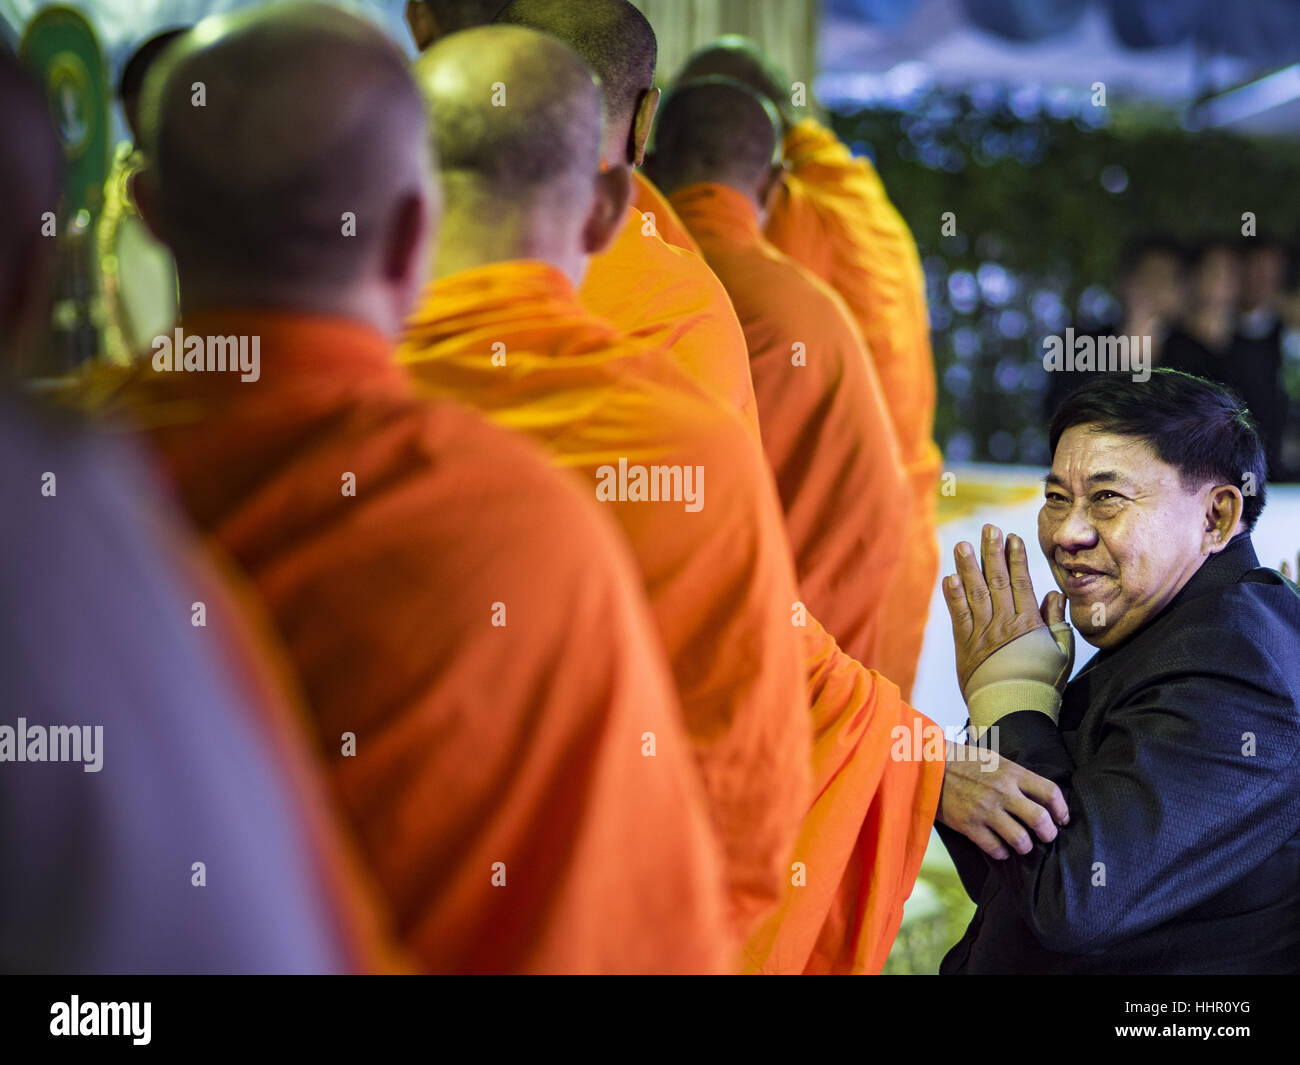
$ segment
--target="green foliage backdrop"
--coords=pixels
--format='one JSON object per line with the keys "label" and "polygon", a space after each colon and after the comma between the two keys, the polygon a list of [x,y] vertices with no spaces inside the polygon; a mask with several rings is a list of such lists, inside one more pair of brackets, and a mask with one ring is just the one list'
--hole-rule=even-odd
{"label": "green foliage backdrop", "polygon": [[[1116,309],[1112,285],[1121,249],[1129,237],[1160,230],[1189,241],[1208,236],[1240,237],[1243,211],[1255,213],[1258,231],[1290,240],[1300,229],[1300,145],[1289,141],[1259,140],[1217,131],[1188,131],[1171,115],[1150,110],[1097,107],[1087,95],[1071,98],[1025,90],[979,89],[962,93],[931,89],[908,101],[905,109],[836,114],[832,122],[845,142],[874,159],[893,200],[912,228],[926,267],[939,386],[936,437],[951,461],[1044,462],[1042,338],[1068,326],[1095,327]],[[944,212],[953,212],[956,235],[941,235]]]}

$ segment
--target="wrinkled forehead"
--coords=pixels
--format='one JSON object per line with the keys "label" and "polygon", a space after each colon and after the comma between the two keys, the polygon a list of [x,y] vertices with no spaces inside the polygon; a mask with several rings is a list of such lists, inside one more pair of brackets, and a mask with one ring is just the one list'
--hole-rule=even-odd
{"label": "wrinkled forehead", "polygon": [[1143,438],[1101,430],[1092,425],[1078,425],[1066,430],[1059,440],[1045,482],[1077,493],[1108,485],[1119,490],[1148,492],[1179,485],[1180,481],[1177,469],[1161,460],[1150,443]]}

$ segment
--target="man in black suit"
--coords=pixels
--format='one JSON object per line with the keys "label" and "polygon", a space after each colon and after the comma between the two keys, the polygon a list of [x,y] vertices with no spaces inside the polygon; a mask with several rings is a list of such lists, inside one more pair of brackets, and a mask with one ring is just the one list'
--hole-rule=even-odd
{"label": "man in black suit", "polygon": [[[977,909],[968,931],[942,962],[943,973],[1300,973],[1300,588],[1258,563],[1249,535],[1264,504],[1265,459],[1259,436],[1239,400],[1216,384],[1171,370],[1156,370],[1145,383],[1112,374],[1088,383],[1065,400],[1048,433],[1054,458],[1039,519],[1039,541],[1061,589],[1036,606],[1023,541],[987,526],[979,558],[968,543],[957,547],[957,575],[943,581],[957,648],[958,673],[976,732],[988,730],[999,754],[1058,783],[1067,798],[1070,819],[1051,843],[1038,842],[1002,862],[991,861],[962,837],[939,828]],[[1070,651],[1064,616],[1066,600],[1074,627],[1100,651],[1067,685]]]}

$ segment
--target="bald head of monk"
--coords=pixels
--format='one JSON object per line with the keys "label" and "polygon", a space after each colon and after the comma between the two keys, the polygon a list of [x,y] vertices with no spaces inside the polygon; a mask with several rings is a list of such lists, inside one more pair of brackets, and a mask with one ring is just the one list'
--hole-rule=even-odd
{"label": "bald head of monk", "polygon": [[771,102],[777,110],[783,129],[795,122],[790,83],[787,78],[753,40],[739,35],[725,35],[708,43],[693,53],[677,76],[676,83],[708,77],[728,77],[741,82]]}
{"label": "bald head of monk", "polygon": [[530,27],[556,36],[576,52],[599,79],[604,106],[605,128],[601,154],[609,165],[641,165],[660,94],[653,84],[657,53],[656,35],[644,15],[626,0],[512,0],[496,15],[496,22]]}
{"label": "bald head of monk", "polygon": [[621,227],[631,192],[627,168],[600,169],[601,95],[590,70],[570,48],[547,34],[518,26],[492,25],[451,35],[423,54],[414,66],[415,76],[435,124],[435,142],[446,206],[435,271],[441,276],[493,262],[533,257],[553,264],[579,285],[589,256],[602,249]]}
{"label": "bald head of monk", "polygon": [[506,0],[407,0],[405,11],[406,21],[414,42],[420,51],[426,50],[445,36],[491,22],[495,14],[504,4]]}
{"label": "bald head of monk", "polygon": [[0,199],[6,219],[0,227],[0,351],[5,377],[35,371],[34,360],[47,335],[56,245],[55,223],[62,183],[62,153],[44,96],[13,54],[0,44],[0,158]]}
{"label": "bald head of monk", "polygon": [[261,306],[329,313],[362,320],[389,334],[395,333],[415,300],[427,270],[430,237],[438,207],[427,115],[400,51],[371,23],[324,4],[271,6],[205,20],[168,48],[146,79],[141,108],[143,143],[148,165],[135,189],[142,215],[175,255],[183,313],[235,306]]}
{"label": "bald head of monk", "polygon": [[118,84],[118,97],[122,105],[123,113],[133,141],[138,142],[140,138],[139,117],[140,94],[147,74],[171,43],[184,35],[188,27],[165,30],[149,38],[141,44],[125,63]]}
{"label": "bald head of monk", "polygon": [[735,78],[710,77],[678,84],[666,97],[660,111],[653,155],[647,160],[647,172],[664,193],[670,195],[680,187],[701,182],[723,183],[747,195],[762,218],[773,191],[779,186],[784,170],[780,155],[780,120],[771,102]]}

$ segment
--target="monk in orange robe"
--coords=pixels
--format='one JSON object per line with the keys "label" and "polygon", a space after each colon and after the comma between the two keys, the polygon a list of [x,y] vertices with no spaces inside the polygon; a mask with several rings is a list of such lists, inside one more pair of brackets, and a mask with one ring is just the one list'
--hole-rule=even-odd
{"label": "monk in orange robe", "polygon": [[[644,176],[634,172],[635,204],[626,207],[627,222],[611,243],[594,257],[578,291],[583,304],[626,334],[667,346],[675,359],[708,394],[739,413],[757,437],[758,419],[743,334],[724,288],[709,269],[670,206]],[[568,44],[600,79],[604,107],[602,157],[609,166],[632,168],[641,164],[660,95],[653,85],[657,48],[654,32],[640,11],[623,0],[515,0],[498,13],[497,22],[522,25],[548,32]]]}
{"label": "monk in orange robe", "polygon": [[[759,447],[738,420],[704,396],[664,349],[625,336],[582,306],[575,289],[590,256],[616,229],[627,194],[626,173],[599,167],[599,94],[581,62],[550,36],[512,27],[490,27],[451,36],[426,53],[414,67],[431,113],[445,117],[434,129],[448,202],[434,281],[407,327],[399,356],[426,392],[471,404],[499,423],[535,439],[619,520],[635,556],[674,672],[728,865],[733,921],[748,934],[742,969],[767,972],[869,972],[882,965],[924,851],[943,784],[945,817],[971,827],[961,789],[990,783],[964,765],[944,762],[891,756],[897,734],[919,735],[928,721],[899,698],[896,687],[846,656],[800,602],[776,494]],[[500,109],[476,89],[483,81],[548,86]],[[1029,792],[1051,786],[1016,769]],[[1030,801],[1021,811],[1031,821],[1038,806]]]}
{"label": "monk in orange robe", "polygon": [[907,474],[912,505],[911,524],[904,538],[905,558],[887,595],[885,609],[890,618],[874,661],[907,694],[911,690],[938,571],[938,550],[935,538],[937,483],[943,460],[932,438],[935,400],[935,377],[921,265],[913,238],[868,159],[855,158],[831,131],[809,118],[797,120],[787,80],[773,70],[751,42],[731,36],[704,48],[687,63],[678,81],[710,75],[734,76],[768,97],[777,109],[785,130],[783,152],[788,171],[771,204],[764,232],[771,243],[830,285],[844,299],[863,336],[880,382]]}
{"label": "monk in orange robe", "polygon": [[[182,323],[117,391],[114,404],[147,430],[191,516],[248,573],[297,669],[332,782],[407,945],[424,969],[439,972],[715,972],[734,964],[736,941],[726,922],[721,865],[668,673],[625,549],[603,515],[522,441],[456,406],[417,401],[388,344],[423,281],[437,201],[423,108],[402,57],[378,30],[331,7],[272,8],[204,23],[167,53],[147,95],[161,101],[146,119],[150,159],[139,198],[145,218],[171,243],[181,280]],[[190,108],[190,85],[207,85],[207,107]],[[337,220],[354,209],[355,236]]]}
{"label": "monk in orange robe", "polygon": [[855,324],[835,291],[766,242],[759,230],[767,196],[780,177],[779,134],[771,104],[732,78],[685,83],[672,93],[661,109],[651,170],[701,244],[706,260],[726,287],[744,328],[760,417],[763,445],[776,479],[804,600],[846,652],[869,666],[883,627],[891,622],[883,610],[884,596],[903,551],[894,514],[907,505],[904,473],[879,385]]}

